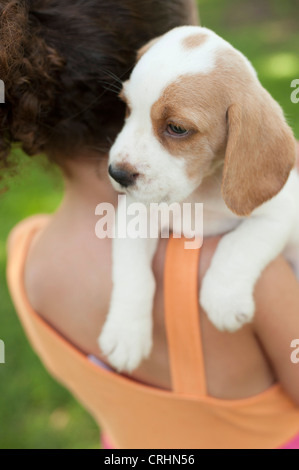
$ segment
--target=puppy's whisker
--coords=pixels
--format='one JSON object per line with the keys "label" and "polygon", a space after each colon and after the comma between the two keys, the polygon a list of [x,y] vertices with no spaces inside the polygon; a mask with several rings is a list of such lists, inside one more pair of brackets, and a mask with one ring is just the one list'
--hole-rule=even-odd
{"label": "puppy's whisker", "polygon": [[98,152],[99,154],[99,156],[92,157],[88,157],[88,159],[93,160],[93,159],[96,160],[100,157],[105,157],[108,151],[109,151],[109,147],[107,145],[107,147],[89,146],[88,149],[94,151]]}
{"label": "puppy's whisker", "polygon": [[109,70],[105,69],[103,71],[110,77],[112,78],[122,86],[122,81],[119,77]]}
{"label": "puppy's whisker", "polygon": [[112,92],[118,95],[120,93],[121,89],[116,85],[112,83],[106,82],[101,82],[101,84],[105,90]]}

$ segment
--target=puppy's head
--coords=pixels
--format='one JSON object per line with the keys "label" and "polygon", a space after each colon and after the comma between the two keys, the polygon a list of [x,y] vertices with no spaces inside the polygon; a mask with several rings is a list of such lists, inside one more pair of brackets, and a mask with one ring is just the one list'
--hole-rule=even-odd
{"label": "puppy's head", "polygon": [[277,194],[286,182],[295,160],[295,142],[292,132],[286,123],[280,107],[259,83],[255,72],[248,60],[228,43],[206,28],[188,26],[176,28],[145,46],[139,53],[139,60],[132,73],[130,80],[124,83],[121,97],[127,104],[126,122],[111,150],[109,161],[109,172],[115,188],[119,191],[127,192],[137,199],[145,201],[166,202],[182,201],[198,188],[205,178],[217,171],[222,171],[222,195],[228,207],[238,215],[248,215],[257,207]]}

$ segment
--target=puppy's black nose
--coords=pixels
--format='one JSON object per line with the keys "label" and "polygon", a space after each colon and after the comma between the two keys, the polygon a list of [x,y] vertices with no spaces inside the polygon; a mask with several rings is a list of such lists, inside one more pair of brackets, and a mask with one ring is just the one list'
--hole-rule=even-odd
{"label": "puppy's black nose", "polygon": [[125,168],[115,167],[113,165],[109,165],[108,171],[110,176],[118,183],[122,186],[126,188],[135,184],[137,177],[139,176],[137,172],[132,171]]}

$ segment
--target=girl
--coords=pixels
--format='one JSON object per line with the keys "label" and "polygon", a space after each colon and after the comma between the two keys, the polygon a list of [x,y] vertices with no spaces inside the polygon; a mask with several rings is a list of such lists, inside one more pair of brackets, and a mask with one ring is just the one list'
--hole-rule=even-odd
{"label": "girl", "polygon": [[298,446],[299,424],[299,368],[291,360],[291,341],[299,336],[299,287],[291,270],[282,258],[278,258],[266,269],[256,287],[256,311],[254,323],[233,334],[218,332],[198,307],[198,285],[208,267],[218,242],[217,238],[206,241],[200,253],[183,249],[183,240],[162,240],[155,258],[154,268],[157,284],[154,312],[154,347],[150,358],[129,376],[121,375],[110,369],[96,342],[107,315],[111,290],[111,239],[98,240],[95,235],[95,207],[102,202],[117,203],[117,196],[112,189],[107,176],[107,152],[123,122],[124,109],[115,92],[129,75],[137,49],[150,39],[177,25],[196,23],[196,12],[193,1],[175,0],[46,0],[0,0],[1,78],[6,84],[6,105],[0,108],[1,136],[1,164],[8,167],[11,144],[18,141],[29,156],[43,152],[64,170],[65,192],[63,203],[53,216],[37,216],[21,222],[11,233],[8,244],[8,281],[13,301],[30,341],[50,372],[73,393],[90,412],[104,431],[103,440],[117,448],[269,448]]}

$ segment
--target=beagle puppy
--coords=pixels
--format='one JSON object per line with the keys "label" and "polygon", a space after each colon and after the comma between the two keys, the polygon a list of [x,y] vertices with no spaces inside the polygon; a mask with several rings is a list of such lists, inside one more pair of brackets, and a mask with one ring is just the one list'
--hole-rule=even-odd
{"label": "beagle puppy", "polygon": [[[280,107],[262,86],[253,67],[246,57],[209,29],[193,26],[177,27],[139,50],[137,63],[130,78],[123,86],[121,97],[127,105],[126,121],[111,150],[109,160],[109,173],[115,190],[126,194],[129,200],[148,204],[152,202],[202,202],[204,209],[204,236],[224,234],[202,283],[199,298],[201,306],[217,329],[233,332],[252,319],[255,311],[254,287],[264,268],[282,251],[291,262],[299,278],[299,180],[294,166],[296,153],[295,140]],[[132,371],[150,354],[152,343],[152,310],[155,285],[151,264],[157,245],[157,239],[134,239],[126,238],[113,241],[113,278],[114,286],[109,314],[99,339],[100,347],[112,365],[119,371]]]}

